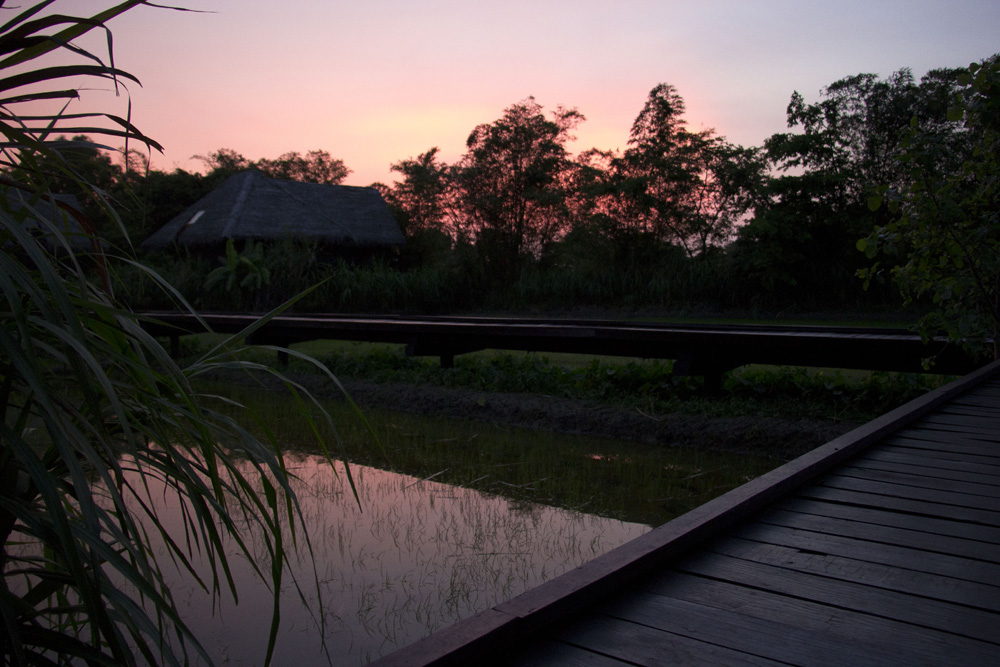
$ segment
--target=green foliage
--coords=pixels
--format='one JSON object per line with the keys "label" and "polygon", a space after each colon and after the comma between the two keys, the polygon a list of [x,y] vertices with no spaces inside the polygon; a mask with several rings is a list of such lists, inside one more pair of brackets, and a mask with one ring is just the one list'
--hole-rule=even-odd
{"label": "green foliage", "polygon": [[[958,70],[933,70],[919,80],[904,68],[885,79],[860,73],[830,84],[816,103],[795,92],[785,113],[794,132],[775,134],[759,149],[730,144],[710,130],[690,131],[684,121],[684,100],[669,83],[654,86],[635,120],[625,152],[587,150],[572,159],[566,150],[583,115],[571,108],[548,114],[531,98],[510,106],[499,120],[476,127],[470,135],[465,156],[454,166],[441,161],[436,147],[390,167],[402,177],[390,187],[376,183],[407,236],[407,247],[372,268],[307,261],[301,270],[265,250],[258,265],[270,271],[270,283],[253,270],[236,280],[213,278],[214,292],[198,294],[208,274],[182,293],[206,307],[264,310],[294,293],[288,286],[304,287],[329,277],[329,284],[309,298],[312,310],[383,310],[437,312],[483,308],[550,308],[554,304],[673,308],[707,304],[716,309],[862,308],[894,298],[884,283],[865,293],[855,273],[868,263],[854,244],[893,218],[887,208],[869,207],[880,183],[899,192],[911,177],[899,158],[898,140],[915,116],[924,132],[934,131],[941,155],[959,155],[969,147],[968,135],[946,117],[956,91]],[[89,206],[110,196],[124,204],[116,219],[97,221],[106,238],[121,245],[127,236],[139,240],[238,171],[257,168],[272,176],[319,183],[340,183],[350,170],[323,150],[253,161],[225,147],[205,156],[207,175],[147,171],[141,155],[130,151],[122,165],[112,162],[98,142],[73,141],[66,159],[39,168],[55,181],[77,172],[96,185],[82,193]],[[184,277],[201,267],[183,257],[176,269]],[[256,275],[238,295],[238,284],[251,273]]]}
{"label": "green foliage", "polygon": [[851,419],[869,419],[888,411],[941,385],[947,378],[932,375],[879,372],[852,376],[840,371],[829,371],[797,367],[776,369],[748,367],[730,373],[724,384],[725,390],[734,398],[782,403],[800,402],[804,405],[822,406],[821,410],[839,417]]}
{"label": "green foliage", "polygon": [[836,81],[823,91],[823,99],[809,105],[798,92],[793,95],[787,110],[788,126],[801,128],[800,132],[775,134],[764,143],[767,159],[777,174],[762,183],[754,217],[741,229],[734,250],[735,269],[757,291],[756,299],[766,302],[795,301],[803,304],[823,300],[830,304],[854,304],[865,299],[855,274],[865,263],[855,246],[856,240],[890,219],[885,211],[872,211],[867,204],[879,184],[901,184],[909,177],[898,159],[898,141],[915,115],[931,124],[943,120],[944,108],[940,99],[948,87],[946,71],[931,71],[917,84],[909,70],[903,69],[883,81],[873,74],[859,74]]}
{"label": "green foliage", "polygon": [[317,356],[340,377],[364,379],[382,383],[426,384],[485,392],[526,393],[595,401],[653,411],[722,416],[783,416],[787,418],[835,418],[865,420],[873,418],[943,383],[939,376],[877,372],[851,374],[794,367],[744,367],[727,374],[721,399],[705,399],[700,379],[672,375],[673,362],[656,360],[632,361],[593,359],[581,365],[560,364],[541,354],[499,353],[463,355],[456,358],[454,368],[442,368],[436,359],[407,357],[401,349],[382,346],[365,346],[359,349],[349,347]]}
{"label": "green foliage", "polygon": [[[209,273],[224,269],[195,254],[183,253],[176,256],[152,255],[147,260],[191,302],[201,309],[227,311],[266,310],[311,287],[317,286],[294,305],[301,312],[374,312],[451,313],[478,310],[554,310],[562,312],[569,308],[593,307],[616,311],[623,308],[711,310],[721,308],[743,308],[727,256],[719,251],[690,259],[676,246],[650,244],[642,261],[632,271],[617,267],[609,256],[614,249],[600,246],[608,255],[589,252],[590,246],[551,245],[540,266],[524,270],[519,280],[500,285],[489,280],[471,247],[435,248],[439,261],[402,270],[386,261],[356,266],[343,261],[323,261],[310,243],[288,239],[264,247],[261,265],[269,271],[271,281],[258,290],[226,290],[220,277],[212,290],[204,289]],[[150,289],[141,281],[124,281],[129,300],[139,309],[153,310],[175,307],[168,295]]]}
{"label": "green foliage", "polygon": [[[163,575],[164,568],[179,569],[208,591],[238,593],[229,558],[245,558],[277,595],[281,587],[309,585],[287,579],[286,567],[296,550],[310,550],[281,450],[274,438],[253,436],[229,410],[236,407],[227,397],[198,393],[191,378],[222,368],[277,375],[271,368],[239,360],[242,340],[266,320],[204,352],[188,366],[181,368],[145,330],[121,295],[128,290],[115,279],[141,277],[185,307],[183,297],[149,268],[127,257],[104,255],[94,221],[56,199],[56,185],[92,194],[105,220],[117,220],[98,186],[89,182],[64,142],[49,142],[50,135],[80,133],[158,146],[136,131],[129,120],[110,114],[67,114],[63,105],[79,96],[77,90],[59,90],[58,81],[68,75],[111,81],[117,86],[136,79],[73,43],[91,30],[110,35],[105,22],[143,3],[137,0],[85,17],[46,14],[47,1],[8,14],[0,31],[3,161],[9,175],[0,181],[0,430],[0,646],[4,665],[165,664],[212,663],[185,623]],[[165,484],[170,500],[184,509],[176,518],[158,515],[148,481]],[[311,400],[311,394],[279,375],[300,408]],[[274,606],[265,664],[271,661],[280,615]],[[194,550],[206,555],[211,571],[199,574],[192,563]],[[326,419],[326,412],[301,411],[317,437],[316,419]],[[91,242],[92,254],[78,252],[78,235]],[[84,64],[48,66],[49,60],[81,59]],[[331,383],[337,382],[321,365],[311,366]],[[317,445],[329,456],[328,440],[319,436]],[[57,105],[49,116],[39,110],[53,100]],[[154,552],[154,537],[163,539],[163,552]]]}
{"label": "green foliage", "polygon": [[229,238],[226,244],[226,256],[218,258],[222,265],[214,269],[205,280],[204,289],[210,291],[221,284],[226,292],[241,291],[256,292],[270,283],[270,271],[264,264],[265,247],[263,243],[255,242],[251,239],[245,242],[243,253],[236,251],[234,239]]}
{"label": "green foliage", "polygon": [[1000,58],[996,57],[974,64],[955,78],[959,88],[953,95],[947,122],[925,123],[915,116],[901,144],[900,162],[908,177],[900,184],[885,183],[870,205],[884,208],[896,218],[879,227],[857,244],[870,260],[881,256],[882,260],[860,272],[867,282],[880,275],[888,264],[889,272],[908,303],[929,298],[934,308],[920,321],[919,329],[926,338],[942,331],[973,354],[983,354],[990,339],[993,357],[998,356],[997,337],[1000,332],[1000,205],[998,150],[1000,146]]}

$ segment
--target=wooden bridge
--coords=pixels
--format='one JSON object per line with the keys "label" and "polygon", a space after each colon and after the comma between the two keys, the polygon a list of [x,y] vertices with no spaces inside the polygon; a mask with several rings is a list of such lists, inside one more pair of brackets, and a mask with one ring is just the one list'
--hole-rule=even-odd
{"label": "wooden bridge", "polygon": [[[286,345],[311,340],[332,339],[406,344],[408,355],[439,356],[443,365],[450,366],[456,355],[484,349],[560,352],[674,360],[676,374],[704,376],[709,386],[718,386],[723,372],[751,363],[913,372],[922,372],[924,358],[934,358],[933,372],[960,375],[975,369],[978,364],[960,349],[939,339],[925,344],[918,335],[907,330],[851,327],[639,323],[591,320],[550,320],[515,318],[352,316],[320,315],[281,315],[254,329],[249,337],[250,343]],[[235,334],[254,326],[258,315],[204,314],[199,318],[187,313],[143,313],[139,318],[150,333],[171,338],[174,349],[179,335],[207,331]]]}
{"label": "wooden bridge", "polygon": [[408,665],[566,665],[603,667],[670,664],[765,665],[1000,665],[1000,365],[999,361],[885,415],[558,578],[375,662],[380,667]]}

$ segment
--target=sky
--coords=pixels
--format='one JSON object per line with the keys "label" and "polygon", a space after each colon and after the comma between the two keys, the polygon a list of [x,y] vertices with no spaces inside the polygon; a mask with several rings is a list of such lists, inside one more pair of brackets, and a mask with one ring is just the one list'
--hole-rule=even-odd
{"label": "sky", "polygon": [[[823,87],[845,76],[869,71],[884,77],[905,66],[918,76],[933,68],[962,66],[1000,52],[1000,3],[995,0],[661,0],[657,1],[441,0],[173,0],[203,14],[142,7],[112,21],[116,64],[141,79],[142,87],[130,86],[133,122],[164,146],[164,153],[152,155],[153,168],[201,170],[204,164],[193,157],[227,147],[251,159],[273,158],[289,151],[325,150],[352,169],[347,185],[395,181],[390,165],[438,146],[444,162],[458,161],[474,126],[501,118],[504,109],[532,95],[544,108],[575,107],[586,117],[569,149],[574,154],[590,148],[625,149],[631,125],[653,87],[662,82],[674,85],[685,101],[690,129],[711,128],[737,145],[760,145],[770,134],[787,131],[785,110],[793,90],[816,102]],[[88,91],[84,104],[122,112],[123,101],[107,91]],[[92,0],[64,0],[64,7],[84,13],[111,4]]]}

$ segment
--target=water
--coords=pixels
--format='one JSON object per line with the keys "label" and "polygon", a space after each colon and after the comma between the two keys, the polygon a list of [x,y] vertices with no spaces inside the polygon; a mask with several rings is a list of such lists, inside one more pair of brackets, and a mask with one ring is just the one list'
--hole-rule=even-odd
{"label": "water", "polygon": [[[313,548],[318,588],[308,556],[293,557],[293,572],[301,590],[289,580],[280,593],[282,626],[276,649],[275,665],[325,664],[360,665],[497,604],[581,564],[649,530],[647,526],[523,502],[359,465],[352,465],[360,503],[352,495],[340,462],[332,469],[325,460],[316,456],[288,453],[288,468],[299,478],[296,488]],[[238,586],[239,604],[226,592],[218,602],[186,578],[178,577],[171,589],[185,620],[217,663],[250,666],[264,663],[272,604],[271,593],[243,558],[235,556],[231,561]],[[166,511],[177,513],[166,495],[153,493]],[[312,616],[322,600],[322,617]],[[207,564],[199,564],[199,571],[208,573]]]}

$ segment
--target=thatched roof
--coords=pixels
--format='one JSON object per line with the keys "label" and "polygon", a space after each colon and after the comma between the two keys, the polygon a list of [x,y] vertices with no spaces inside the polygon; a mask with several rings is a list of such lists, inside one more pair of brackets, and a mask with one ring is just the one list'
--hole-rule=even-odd
{"label": "thatched roof", "polygon": [[373,188],[305,183],[271,179],[256,171],[245,171],[230,177],[218,188],[201,199],[149,237],[142,245],[147,248],[161,248],[176,244],[195,246],[216,245],[228,239],[280,240],[287,237],[312,239],[327,245],[358,247],[383,247],[404,244],[404,238],[380,193]]}

